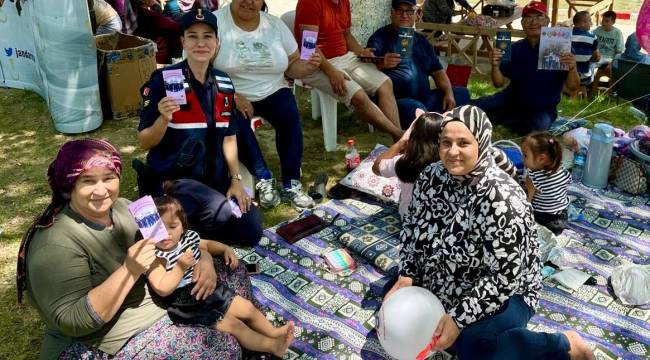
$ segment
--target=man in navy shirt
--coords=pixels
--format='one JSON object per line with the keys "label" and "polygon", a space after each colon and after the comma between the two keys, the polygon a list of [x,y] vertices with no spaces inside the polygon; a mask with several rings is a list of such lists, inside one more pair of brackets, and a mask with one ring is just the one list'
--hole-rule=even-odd
{"label": "man in navy shirt", "polygon": [[510,80],[508,87],[504,90],[496,94],[475,100],[474,104],[486,112],[493,123],[503,125],[520,134],[526,134],[537,131],[546,131],[557,116],[557,105],[560,101],[562,90],[565,85],[569,92],[577,91],[580,86],[580,78],[577,71],[575,56],[570,53],[562,54],[561,62],[569,67],[569,71],[538,70],[538,64],[539,44],[541,35],[541,28],[549,24],[546,7],[542,2],[532,1],[522,10],[522,25],[527,37],[512,44],[510,61],[502,61],[502,52],[498,49],[494,49],[490,56],[492,66],[491,77],[495,87],[500,88],[506,84],[506,79]]}
{"label": "man in navy shirt", "polygon": [[[398,43],[399,28],[412,28],[415,22],[416,0],[392,0],[391,24],[379,29],[369,38],[367,47],[373,49],[376,56],[384,57],[383,62],[377,64],[378,68],[391,78],[400,116],[401,127],[406,130],[415,117],[415,110],[419,108],[426,111],[442,112],[469,103],[469,91],[463,87],[452,87],[448,78],[432,46],[424,36],[416,32],[413,36],[412,52],[409,57],[401,58],[399,54]],[[429,74],[434,78],[436,89],[432,90],[429,83]]]}

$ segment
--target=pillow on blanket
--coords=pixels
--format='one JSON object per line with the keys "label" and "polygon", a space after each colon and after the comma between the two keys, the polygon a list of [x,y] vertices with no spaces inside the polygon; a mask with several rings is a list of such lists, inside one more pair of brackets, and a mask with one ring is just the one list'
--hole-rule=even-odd
{"label": "pillow on blanket", "polygon": [[390,275],[396,275],[398,271],[400,244],[400,236],[401,224],[399,215],[395,208],[384,208],[379,212],[369,217],[358,219],[352,219],[349,223],[342,227],[342,232],[339,236],[339,241],[347,248],[367,260],[374,265],[380,270]]}
{"label": "pillow on blanket", "polygon": [[387,150],[387,146],[377,144],[371,153],[360,164],[360,165],[343,178],[340,182],[343,185],[370,195],[382,200],[397,203],[399,199],[400,191],[399,182],[397,178],[386,178],[375,175],[372,171],[372,166],[377,157]]}

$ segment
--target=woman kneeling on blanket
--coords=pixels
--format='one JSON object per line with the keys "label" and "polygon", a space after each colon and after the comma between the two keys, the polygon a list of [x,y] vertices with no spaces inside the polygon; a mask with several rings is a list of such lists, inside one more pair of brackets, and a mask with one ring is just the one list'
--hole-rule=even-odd
{"label": "woman kneeling on blanket", "polygon": [[[24,289],[45,323],[45,331],[40,359],[160,359],[164,358],[185,359],[241,359],[241,349],[234,337],[208,327],[196,326],[178,326],[171,321],[163,304],[150,294],[144,275],[155,261],[155,248],[151,239],[135,240],[139,228],[127,209],[129,201],[118,197],[122,166],[119,154],[112,145],[102,140],[84,139],[65,143],[48,169],[48,180],[52,190],[52,202],[27,232],[19,249],[17,278],[19,302]],[[231,270],[222,259],[214,259],[206,252],[195,265],[192,294],[196,299],[205,299],[214,292],[217,283],[224,284],[243,297],[252,299],[251,286],[243,265]]]}
{"label": "woman kneeling on blanket", "polygon": [[460,359],[594,359],[592,352],[582,338],[574,330],[563,333],[541,333],[527,330],[526,325],[534,313],[541,285],[540,260],[532,209],[523,190],[515,181],[496,165],[490,151],[492,125],[484,112],[475,106],[463,106],[444,114],[439,144],[441,161],[428,166],[416,181],[412,199],[401,233],[402,244],[399,280],[386,296],[403,287],[415,285],[429,289],[438,296],[447,311],[434,333],[435,350],[453,349]]}

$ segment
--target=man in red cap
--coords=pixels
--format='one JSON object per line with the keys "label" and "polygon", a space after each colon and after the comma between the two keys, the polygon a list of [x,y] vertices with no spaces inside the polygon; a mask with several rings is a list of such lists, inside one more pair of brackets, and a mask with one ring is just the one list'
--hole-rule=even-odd
{"label": "man in red cap", "polygon": [[557,116],[557,105],[560,101],[562,90],[564,86],[570,91],[577,91],[580,86],[580,80],[574,55],[570,53],[562,54],[561,63],[566,64],[570,70],[561,70],[555,71],[538,69],[539,45],[542,27],[548,26],[550,20],[547,14],[547,8],[545,4],[539,1],[533,1],[524,7],[522,14],[522,26],[527,37],[512,44],[510,60],[502,60],[503,52],[496,48],[489,54],[492,67],[491,76],[494,86],[499,88],[505,85],[508,78],[510,82],[506,89],[496,94],[475,100],[474,104],[487,112],[492,122],[496,124],[501,124],[522,135],[537,131],[543,131],[548,129]]}

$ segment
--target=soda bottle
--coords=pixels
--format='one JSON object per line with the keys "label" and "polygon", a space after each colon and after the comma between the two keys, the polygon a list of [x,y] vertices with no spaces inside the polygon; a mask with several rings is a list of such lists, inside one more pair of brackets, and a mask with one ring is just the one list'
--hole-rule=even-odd
{"label": "soda bottle", "polygon": [[251,127],[254,133],[258,128],[259,128],[264,125],[265,120],[261,117],[259,116],[255,116],[251,118]]}
{"label": "soda bottle", "polygon": [[581,182],[583,174],[583,169],[585,162],[585,156],[583,152],[578,152],[575,157],[572,171],[572,175],[573,181],[577,183]]}
{"label": "soda bottle", "polygon": [[349,172],[358,166],[361,161],[360,156],[354,145],[355,143],[353,139],[349,139],[347,142],[348,147],[345,156],[346,167]]}

